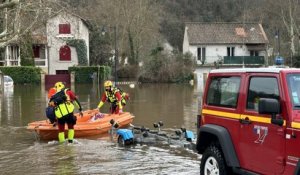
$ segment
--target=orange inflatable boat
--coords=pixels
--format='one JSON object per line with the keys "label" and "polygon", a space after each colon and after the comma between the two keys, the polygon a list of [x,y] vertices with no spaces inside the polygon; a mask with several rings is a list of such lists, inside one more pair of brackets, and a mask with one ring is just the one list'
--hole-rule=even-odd
{"label": "orange inflatable boat", "polygon": [[[130,112],[126,112],[119,114],[109,114],[99,113],[97,109],[92,110],[88,110],[83,112],[83,118],[78,113],[74,115],[77,117],[77,122],[74,127],[75,131],[75,138],[82,137],[94,136],[106,133],[112,128],[111,120],[113,120],[118,126],[120,128],[128,126],[133,120],[134,116],[129,113]],[[49,120],[44,120],[40,121],[36,121],[28,124],[27,129],[34,131],[40,139],[45,140],[57,139],[58,135],[58,127],[50,123]],[[67,124],[66,127],[66,131],[65,133],[67,137]]]}

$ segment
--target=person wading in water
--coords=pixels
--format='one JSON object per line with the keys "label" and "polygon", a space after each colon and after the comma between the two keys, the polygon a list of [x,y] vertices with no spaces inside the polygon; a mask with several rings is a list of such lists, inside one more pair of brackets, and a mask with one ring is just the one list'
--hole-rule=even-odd
{"label": "person wading in water", "polygon": [[65,142],[65,123],[67,123],[68,127],[68,142],[71,143],[73,142],[74,136],[75,135],[74,126],[76,123],[77,118],[74,115],[74,103],[78,108],[82,117],[82,108],[79,101],[74,92],[67,88],[65,88],[65,85],[61,82],[57,82],[54,87],[56,91],[56,93],[50,98],[49,102],[49,106],[54,106],[54,112],[57,119],[58,129],[59,129],[58,138],[59,142],[61,143]]}

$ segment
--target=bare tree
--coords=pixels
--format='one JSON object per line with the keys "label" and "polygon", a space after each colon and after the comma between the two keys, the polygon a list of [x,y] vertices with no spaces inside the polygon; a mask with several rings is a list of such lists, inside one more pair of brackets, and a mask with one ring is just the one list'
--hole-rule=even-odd
{"label": "bare tree", "polygon": [[[159,6],[158,2],[151,0],[103,0],[99,1],[95,0],[88,0],[88,6],[83,9],[80,9],[80,14],[92,22],[92,24],[97,26],[98,30],[103,30],[101,29],[105,27],[112,39],[114,38],[113,27],[116,27],[117,31],[117,41],[120,55],[123,57],[129,57],[132,64],[135,64],[141,60],[144,56],[148,54],[152,46],[158,42],[159,38],[159,23],[161,19],[160,14]],[[114,49],[113,40],[111,41],[112,50]],[[93,11],[93,13],[89,12]]]}
{"label": "bare tree", "polygon": [[45,23],[49,16],[54,14],[64,7],[59,3],[55,1],[45,0],[5,0],[0,3],[0,15],[1,15],[0,19],[3,23],[0,23],[0,48],[5,46],[10,43],[20,40],[29,33],[42,26],[45,26]]}
{"label": "bare tree", "polygon": [[[35,24],[38,20],[38,18],[40,15],[40,9],[42,5],[41,0],[33,4],[31,3],[24,3],[16,0],[12,1],[6,0],[0,5],[0,9],[1,11],[0,12],[4,17],[2,25],[2,31],[0,35],[0,47],[2,47],[6,45],[11,42],[15,41],[20,37],[26,34]],[[30,18],[30,23],[29,21]]]}
{"label": "bare tree", "polygon": [[288,0],[288,2],[282,3],[281,8],[281,17],[285,27],[290,39],[290,47],[291,55],[292,57],[296,55],[295,43],[295,39],[296,35],[300,36],[299,29],[299,27],[298,26],[300,21],[297,21],[299,14],[298,9],[300,4],[299,4],[298,0]]}
{"label": "bare tree", "polygon": [[129,50],[128,56],[129,56],[131,64],[137,64],[140,60],[141,56],[143,57],[146,55],[143,53],[150,53],[148,52],[153,46],[153,41],[155,45],[159,41],[158,37],[159,25],[159,16],[160,12],[157,3],[152,2],[148,0],[147,1],[133,0],[135,1],[129,0],[125,0],[127,1],[122,1],[123,3],[120,16],[122,21],[124,21],[123,26],[124,24],[124,34],[127,35],[127,50]]}

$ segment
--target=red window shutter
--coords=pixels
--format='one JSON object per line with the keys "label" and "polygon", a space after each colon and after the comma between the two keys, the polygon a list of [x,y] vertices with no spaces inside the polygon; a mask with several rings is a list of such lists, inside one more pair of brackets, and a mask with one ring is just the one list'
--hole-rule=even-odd
{"label": "red window shutter", "polygon": [[71,33],[70,24],[59,24],[59,34],[70,34]]}
{"label": "red window shutter", "polygon": [[61,61],[71,61],[71,50],[69,46],[66,45],[61,47],[59,52],[60,60]]}

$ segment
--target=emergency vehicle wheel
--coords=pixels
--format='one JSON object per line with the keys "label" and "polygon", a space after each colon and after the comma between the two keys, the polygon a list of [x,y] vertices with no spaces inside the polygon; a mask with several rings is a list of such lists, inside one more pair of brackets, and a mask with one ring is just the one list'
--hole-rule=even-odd
{"label": "emergency vehicle wheel", "polygon": [[227,175],[226,168],[225,160],[224,159],[221,151],[220,148],[213,144],[208,147],[203,154],[202,157],[200,165],[200,174],[203,175]]}

